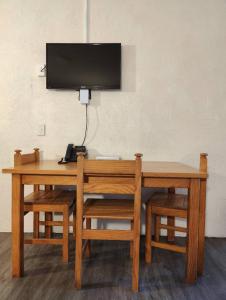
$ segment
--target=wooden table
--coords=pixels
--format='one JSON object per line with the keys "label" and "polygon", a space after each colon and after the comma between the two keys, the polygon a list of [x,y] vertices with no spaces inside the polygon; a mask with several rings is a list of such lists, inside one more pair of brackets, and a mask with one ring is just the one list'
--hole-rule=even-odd
{"label": "wooden table", "polygon": [[[196,282],[197,274],[202,274],[203,270],[204,256],[204,239],[205,217],[206,180],[207,174],[199,170],[183,164],[175,162],[143,162],[142,167],[142,181],[143,187],[162,187],[167,188],[172,187],[189,189],[188,222],[188,237],[187,241],[188,249],[186,268],[186,281],[190,283]],[[12,174],[12,277],[23,277],[24,269],[24,220],[23,201],[24,185],[42,184],[47,185],[76,185],[77,181],[77,168],[76,163],[72,163],[59,165],[54,161],[41,161],[38,163],[32,163],[12,168],[2,169],[3,173],[8,173]]]}

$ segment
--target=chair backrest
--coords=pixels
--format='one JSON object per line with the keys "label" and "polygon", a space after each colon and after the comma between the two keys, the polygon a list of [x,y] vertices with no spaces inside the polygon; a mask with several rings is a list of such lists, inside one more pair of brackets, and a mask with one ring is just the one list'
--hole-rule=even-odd
{"label": "chair backrest", "polygon": [[17,149],[16,151],[15,149],[14,160],[14,166],[17,166],[26,164],[39,161],[40,157],[39,152],[39,148],[33,148],[34,152],[32,153],[25,154],[21,154],[22,150]]}
{"label": "chair backrest", "polygon": [[82,184],[82,188],[81,192],[84,193],[112,194],[135,194],[137,190],[141,191],[141,154],[135,154],[136,158],[134,161],[130,160],[114,160],[110,161],[94,160],[89,160],[85,159],[82,153],[78,155],[78,182]]}
{"label": "chair backrest", "polygon": [[[21,154],[22,150],[17,149],[16,151],[15,149],[14,160],[14,166],[18,166],[31,163],[33,162],[37,162],[41,159],[40,158],[39,148],[33,148],[34,152],[32,153],[25,154]],[[38,185],[34,185],[34,191],[38,191],[40,190],[40,186]],[[45,188],[46,189],[48,189],[47,185]]]}
{"label": "chair backrest", "polygon": [[84,193],[101,194],[121,194],[134,195],[134,225],[138,233],[140,228],[141,198],[141,168],[142,162],[141,160],[142,154],[136,154],[136,159],[133,161],[120,160],[122,161],[108,161],[88,160],[84,159],[84,154],[79,154],[77,166],[78,170],[77,181],[77,228],[82,230],[82,221],[84,197]]}

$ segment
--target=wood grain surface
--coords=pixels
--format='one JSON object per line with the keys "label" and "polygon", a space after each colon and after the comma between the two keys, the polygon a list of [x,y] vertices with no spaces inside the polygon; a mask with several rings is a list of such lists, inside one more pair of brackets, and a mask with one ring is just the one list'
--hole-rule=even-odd
{"label": "wood grain surface", "polygon": [[[193,178],[206,178],[207,176],[205,172],[199,171],[200,170],[178,162],[169,162],[163,161],[159,162],[155,161],[153,162],[149,161],[142,161],[142,169],[143,177],[170,177]],[[62,165],[57,164],[57,161],[45,160],[38,163],[32,163],[14,167],[10,168],[5,168],[1,171],[4,173],[25,174],[50,174],[57,175],[55,174],[68,175],[77,175],[77,163],[60,164]],[[127,173],[125,170],[123,174]]]}

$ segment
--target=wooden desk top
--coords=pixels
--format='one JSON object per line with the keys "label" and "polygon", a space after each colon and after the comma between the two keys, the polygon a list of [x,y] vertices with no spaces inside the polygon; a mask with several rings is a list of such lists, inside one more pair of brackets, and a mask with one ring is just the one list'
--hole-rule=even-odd
{"label": "wooden desk top", "polygon": [[197,169],[185,164],[177,162],[155,161],[146,161],[148,162],[143,161],[142,165],[142,169],[143,177],[164,177],[191,178],[207,178],[207,174],[203,172],[201,172]]}
{"label": "wooden desk top", "polygon": [[[181,178],[206,178],[207,176],[206,174],[201,172],[197,169],[181,163],[175,162],[164,162],[166,161],[159,162],[155,161],[153,162],[149,162],[142,161],[142,169],[143,177],[166,177],[170,178],[174,177]],[[60,165],[55,161],[48,160],[44,160],[37,163],[32,163],[10,168],[5,168],[1,171],[4,173],[15,174],[23,174],[46,175],[77,175],[77,164],[75,163],[62,164]]]}

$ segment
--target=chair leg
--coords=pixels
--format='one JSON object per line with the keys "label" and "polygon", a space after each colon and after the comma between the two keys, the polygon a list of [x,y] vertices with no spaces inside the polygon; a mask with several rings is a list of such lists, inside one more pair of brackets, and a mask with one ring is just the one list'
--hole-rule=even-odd
{"label": "chair leg", "polygon": [[[45,225],[45,237],[47,238],[51,238],[52,232],[52,226]],[[46,212],[45,215],[45,221],[52,221],[53,216],[52,212]]]}
{"label": "chair leg", "polygon": [[[130,258],[134,257],[133,256],[133,241],[130,241]],[[134,226],[133,227],[134,224],[132,219],[131,221],[131,225],[130,223],[131,229],[132,231]]]}
{"label": "chair leg", "polygon": [[[88,240],[85,248],[85,256],[90,257],[91,255],[91,242],[92,241]],[[91,218],[86,218],[86,229],[91,229]]]}
{"label": "chair leg", "polygon": [[39,238],[39,212],[34,212],[33,215],[33,238]]}
{"label": "chair leg", "polygon": [[83,220],[81,212],[78,210],[76,217],[76,238],[75,257],[75,286],[78,290],[79,289],[81,288],[82,274],[82,253],[83,255],[82,246],[82,236]]}
{"label": "chair leg", "polygon": [[[175,239],[175,230],[171,229],[167,229],[167,238],[168,242],[173,242]],[[170,226],[175,226],[175,217],[171,216],[168,216],[167,219],[167,225]]]}
{"label": "chair leg", "polygon": [[75,240],[76,236],[76,210],[74,207],[73,214],[73,237]]}
{"label": "chair leg", "polygon": [[81,288],[81,284],[82,266],[82,239],[77,239],[76,237],[76,251],[75,268],[75,286],[78,290],[79,289]]}
{"label": "chair leg", "polygon": [[138,292],[139,284],[139,265],[140,247],[140,236],[137,236],[133,241],[133,267],[132,284],[132,289],[134,292]]}
{"label": "chair leg", "polygon": [[146,263],[151,263],[152,257],[152,256],[151,249],[152,251],[151,244],[152,226],[152,215],[151,208],[148,207],[148,205],[146,205],[146,227],[145,244],[145,259]]}
{"label": "chair leg", "polygon": [[69,209],[67,205],[64,206],[63,217],[63,262],[67,263],[69,258],[69,246],[68,248],[69,242]]}
{"label": "chair leg", "polygon": [[161,216],[157,215],[155,217],[155,241],[158,242],[159,242],[160,236],[160,228],[161,220]]}

